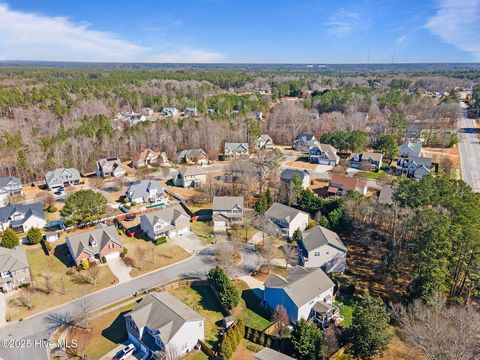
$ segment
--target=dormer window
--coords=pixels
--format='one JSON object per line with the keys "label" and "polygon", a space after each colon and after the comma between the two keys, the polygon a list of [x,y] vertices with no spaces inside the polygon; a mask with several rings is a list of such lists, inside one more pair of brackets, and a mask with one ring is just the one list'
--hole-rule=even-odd
{"label": "dormer window", "polygon": [[95,240],[91,240],[90,242],[90,246],[93,247],[97,246],[97,242]]}

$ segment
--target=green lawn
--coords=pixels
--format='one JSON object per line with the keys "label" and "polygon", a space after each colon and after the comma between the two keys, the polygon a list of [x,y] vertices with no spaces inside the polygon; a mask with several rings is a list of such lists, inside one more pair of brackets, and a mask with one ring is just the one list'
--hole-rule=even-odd
{"label": "green lawn", "polygon": [[242,241],[243,240],[247,241],[251,239],[254,234],[259,231],[257,229],[250,225],[248,225],[246,229],[243,226],[237,229],[227,229],[227,234],[231,235],[235,235],[239,237]]}
{"label": "green lawn", "polygon": [[207,244],[205,243],[210,243],[214,240],[213,235],[213,226],[212,224],[211,226],[209,222],[201,221],[196,221],[191,223],[191,228],[194,234],[196,234],[202,241],[202,243]]}
{"label": "green lawn", "polygon": [[245,282],[238,280],[234,280],[235,285],[240,292],[241,296],[240,302],[237,308],[233,310],[233,314],[238,318],[241,318],[247,326],[262,330],[271,325],[271,321],[269,320],[271,317],[270,313],[260,305],[260,300],[253,290],[249,288]]}
{"label": "green lawn", "polygon": [[385,173],[385,171],[383,170],[379,170],[378,172],[374,172],[368,171],[364,172],[366,178],[372,180],[379,180]]}
{"label": "green lawn", "polygon": [[204,286],[193,285],[191,286],[183,286],[171,291],[171,294],[205,318],[205,341],[211,348],[217,345],[219,338],[218,338],[221,321],[224,317],[221,306],[217,299],[212,292],[211,288],[208,286]]}
{"label": "green lawn", "polygon": [[207,355],[206,355],[200,350],[196,350],[189,353],[189,354],[182,358],[182,360],[207,360],[209,359]]}

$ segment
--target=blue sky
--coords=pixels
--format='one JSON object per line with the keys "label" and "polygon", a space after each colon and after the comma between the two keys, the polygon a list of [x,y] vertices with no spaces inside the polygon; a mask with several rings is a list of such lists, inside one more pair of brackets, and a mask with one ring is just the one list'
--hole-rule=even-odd
{"label": "blue sky", "polygon": [[285,0],[141,0],[134,1],[79,0],[0,0],[0,60],[118,61],[161,62],[244,62],[267,63],[367,63],[414,62],[480,62],[480,0],[359,0],[355,1]]}

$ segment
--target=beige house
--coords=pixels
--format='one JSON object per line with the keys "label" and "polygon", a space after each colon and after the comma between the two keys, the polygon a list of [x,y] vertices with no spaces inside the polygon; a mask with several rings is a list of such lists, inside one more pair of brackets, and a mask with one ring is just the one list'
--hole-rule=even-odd
{"label": "beige house", "polygon": [[11,249],[0,247],[0,290],[4,293],[17,289],[20,286],[29,283],[31,281],[28,261],[24,250],[18,246]]}

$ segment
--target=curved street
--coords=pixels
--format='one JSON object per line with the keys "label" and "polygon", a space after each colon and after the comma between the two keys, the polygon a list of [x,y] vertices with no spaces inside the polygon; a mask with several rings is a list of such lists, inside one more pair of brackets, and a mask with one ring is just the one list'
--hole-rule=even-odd
{"label": "curved street", "polygon": [[[15,359],[17,360],[48,359],[46,346],[41,344],[42,339],[48,339],[51,332],[51,318],[62,317],[78,313],[82,302],[87,303],[91,312],[128,297],[135,293],[149,289],[173,280],[188,277],[203,277],[214,264],[213,256],[215,251],[215,244],[204,249],[185,261],[160,269],[153,272],[113,286],[91,294],[40,314],[35,315],[20,322],[8,325],[0,329],[0,357],[5,360]],[[240,244],[239,249],[243,259],[239,265],[231,269],[230,277],[239,277],[250,274],[260,265],[261,257],[252,245]]]}

